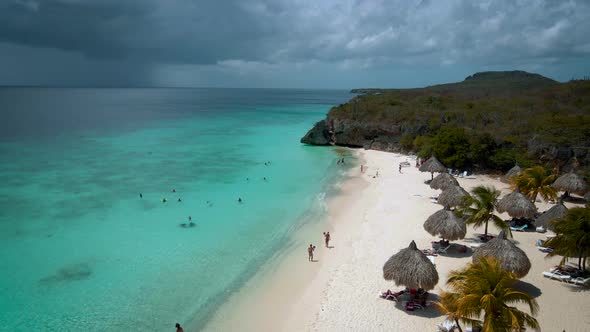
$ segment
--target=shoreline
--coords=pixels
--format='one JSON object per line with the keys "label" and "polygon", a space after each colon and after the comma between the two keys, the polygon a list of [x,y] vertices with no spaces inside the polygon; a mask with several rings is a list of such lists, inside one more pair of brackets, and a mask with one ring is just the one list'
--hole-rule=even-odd
{"label": "shoreline", "polygon": [[[328,213],[324,219],[316,223],[306,223],[297,228],[290,236],[289,245],[278,252],[266,263],[229,299],[222,304],[204,326],[203,331],[231,331],[235,330],[248,331],[300,331],[306,329],[295,312],[302,313],[307,312],[308,306],[301,308],[301,303],[318,304],[315,309],[319,309],[320,294],[311,290],[312,284],[314,291],[323,284],[324,278],[318,274],[326,269],[325,265],[329,262],[326,254],[336,248],[328,249],[324,247],[322,232],[327,231],[334,232],[335,227],[330,212],[336,204],[346,206],[353,203],[358,199],[357,195],[351,196],[350,192],[360,192],[369,187],[369,183],[357,176],[358,165],[347,170],[342,180],[334,184],[337,190],[335,194],[326,197],[326,202]],[[315,262],[308,262],[306,246],[311,242],[317,247],[314,256]],[[350,150],[359,165],[364,162],[363,154],[356,150]],[[330,246],[334,246],[333,240]]]}
{"label": "shoreline", "polygon": [[[433,331],[445,318],[433,308],[409,313],[390,302],[377,298],[378,292],[403,288],[383,279],[381,269],[387,259],[414,240],[420,248],[430,248],[430,241],[437,240],[422,228],[427,217],[443,207],[430,201],[430,197],[439,193],[423,183],[431,175],[417,171],[410,156],[371,150],[352,150],[362,164],[367,165],[367,171],[362,175],[357,167],[351,169],[338,194],[327,201],[328,214],[326,223],[308,225],[294,235],[295,241],[279,255],[267,263],[261,271],[220,308],[206,326],[205,331],[360,331],[401,330]],[[536,317],[544,331],[581,331],[590,329],[590,320],[584,313],[590,311],[590,299],[584,293],[556,281],[543,278],[540,273],[559,263],[560,257],[547,258],[535,248],[535,240],[545,238],[545,234],[530,232],[513,232],[513,240],[527,253],[532,265],[529,274],[522,279],[522,283],[537,299],[540,309]],[[471,261],[472,250],[464,254],[454,252],[437,256],[435,264],[439,275],[439,284],[430,292],[437,295],[444,286],[449,271],[463,267]],[[457,180],[468,191],[478,185],[493,185],[504,194],[509,192],[509,186],[485,174]],[[316,255],[320,262],[308,264],[305,250],[311,237],[317,246]],[[483,230],[468,226],[465,239],[453,242],[469,247],[470,241]],[[322,231],[330,230],[333,249],[323,248]],[[403,169],[400,175],[396,165],[405,160],[410,161],[410,166]],[[547,202],[537,202],[538,211],[543,211],[551,207]],[[498,230],[490,224],[490,233],[497,234]],[[500,214],[500,218],[507,219],[508,215]],[[379,177],[373,177],[379,170]]]}

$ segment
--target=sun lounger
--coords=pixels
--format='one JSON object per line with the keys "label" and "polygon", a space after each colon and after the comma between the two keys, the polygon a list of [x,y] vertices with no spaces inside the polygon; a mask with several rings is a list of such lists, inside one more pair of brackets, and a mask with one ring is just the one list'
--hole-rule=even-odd
{"label": "sun lounger", "polygon": [[590,277],[586,278],[578,277],[574,278],[572,278],[568,281],[571,283],[576,285],[581,286],[587,287],[590,286]]}
{"label": "sun lounger", "polygon": [[543,274],[543,276],[548,278],[565,282],[569,282],[569,281],[571,278],[571,276],[561,273],[557,271],[551,272],[545,271],[541,274]]}
{"label": "sun lounger", "polygon": [[541,252],[548,253],[553,251],[553,248],[549,247],[545,247],[543,246],[544,242],[542,239],[538,239],[540,240],[537,240],[536,245],[537,249],[541,251]]}
{"label": "sun lounger", "polygon": [[437,325],[438,329],[438,332],[450,332],[455,331],[456,327],[457,327],[455,322],[454,321],[446,320],[441,323],[442,324]]}
{"label": "sun lounger", "polygon": [[478,242],[473,242],[475,243],[471,243],[470,246],[473,249],[481,247],[484,243]]}
{"label": "sun lounger", "polygon": [[521,226],[513,227],[511,225],[510,229],[513,231],[524,231],[528,226],[528,224],[525,224]]}
{"label": "sun lounger", "polygon": [[438,254],[442,253],[446,253],[447,251],[451,246],[449,245],[445,247],[441,247],[437,249],[435,249],[435,252],[439,253]]}
{"label": "sun lounger", "polygon": [[546,230],[543,226],[540,226],[536,227],[536,232],[543,233],[547,232],[546,231]]}

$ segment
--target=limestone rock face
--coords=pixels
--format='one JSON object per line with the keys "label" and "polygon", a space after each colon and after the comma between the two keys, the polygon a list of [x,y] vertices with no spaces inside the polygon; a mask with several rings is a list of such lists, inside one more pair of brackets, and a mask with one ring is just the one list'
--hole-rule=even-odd
{"label": "limestone rock face", "polygon": [[329,145],[333,142],[330,141],[330,134],[327,129],[326,124],[326,120],[321,120],[315,124],[313,128],[309,130],[305,136],[300,139],[301,143],[313,145]]}

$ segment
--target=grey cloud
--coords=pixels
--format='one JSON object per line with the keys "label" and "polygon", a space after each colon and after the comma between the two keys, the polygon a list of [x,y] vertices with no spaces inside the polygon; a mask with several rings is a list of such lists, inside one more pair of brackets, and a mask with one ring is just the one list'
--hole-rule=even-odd
{"label": "grey cloud", "polygon": [[537,68],[552,65],[552,72],[559,72],[557,63],[571,71],[573,62],[586,69],[590,52],[590,40],[586,37],[590,30],[590,2],[583,0],[558,1],[544,0],[460,0],[450,1],[414,0],[327,0],[305,1],[283,0],[200,0],[2,0],[0,4],[0,43],[6,47],[44,54],[52,49],[67,55],[60,59],[56,55],[46,64],[65,63],[68,57],[76,57],[78,66],[83,69],[85,61],[112,73],[128,64],[143,79],[153,79],[150,75],[173,77],[180,74],[179,69],[164,74],[160,68],[188,68],[207,77],[213,77],[215,72],[226,78],[228,68],[253,75],[271,72],[281,67],[280,73],[300,73],[307,68],[327,68],[345,70],[359,69],[452,66],[461,64],[463,68]]}

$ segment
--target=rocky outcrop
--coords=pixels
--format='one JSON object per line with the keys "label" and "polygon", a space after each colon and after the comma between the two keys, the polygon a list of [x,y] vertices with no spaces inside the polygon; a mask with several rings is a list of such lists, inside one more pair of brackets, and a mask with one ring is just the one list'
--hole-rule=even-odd
{"label": "rocky outcrop", "polygon": [[321,120],[315,124],[313,128],[309,130],[305,136],[301,138],[301,143],[313,145],[329,145],[334,143],[330,138],[330,134],[326,126],[326,120]]}
{"label": "rocky outcrop", "polygon": [[368,123],[328,116],[326,120],[319,121],[301,140],[301,143],[315,145],[335,145],[353,147],[361,147],[369,149],[388,151],[401,151],[400,138],[406,128],[399,125],[388,125],[376,123]]}

